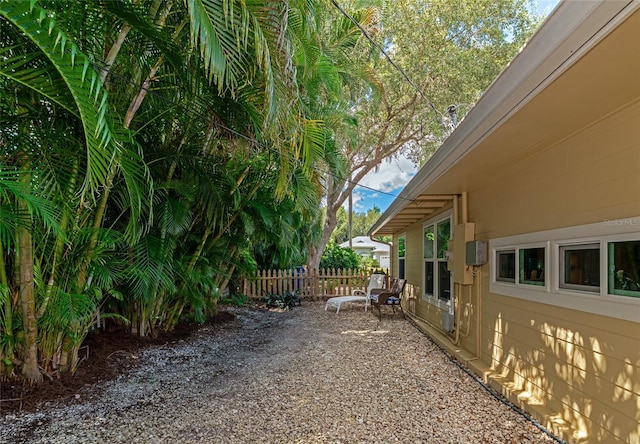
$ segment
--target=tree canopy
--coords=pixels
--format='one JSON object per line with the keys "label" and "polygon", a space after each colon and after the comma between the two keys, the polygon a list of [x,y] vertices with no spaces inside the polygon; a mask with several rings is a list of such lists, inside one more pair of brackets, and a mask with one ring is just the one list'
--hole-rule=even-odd
{"label": "tree canopy", "polygon": [[[358,99],[352,106],[357,124],[356,137],[342,141],[341,150],[347,160],[347,174],[328,181],[326,195],[327,208],[320,245],[311,253],[310,264],[316,263],[337,224],[336,215],[357,184],[383,161],[402,154],[413,160],[416,165],[422,165],[452,131],[456,123],[448,111],[451,106],[455,107],[457,121],[461,120],[497,75],[507,64],[532,33],[540,20],[531,10],[527,0],[503,0],[445,1],[402,0],[397,2],[382,2],[378,9],[378,20],[373,32],[368,33],[372,40],[365,42],[367,51],[358,50],[352,56],[358,63],[368,67],[373,76],[367,85],[360,84],[357,95]],[[355,8],[360,2],[341,2],[345,9]]]}
{"label": "tree canopy", "polygon": [[[351,237],[362,236],[366,236],[369,230],[382,214],[379,208],[375,206],[372,208],[364,212],[352,211],[351,232]],[[348,211],[344,207],[338,208],[337,219],[337,225],[333,232],[331,240],[339,244],[349,240],[349,218]]]}

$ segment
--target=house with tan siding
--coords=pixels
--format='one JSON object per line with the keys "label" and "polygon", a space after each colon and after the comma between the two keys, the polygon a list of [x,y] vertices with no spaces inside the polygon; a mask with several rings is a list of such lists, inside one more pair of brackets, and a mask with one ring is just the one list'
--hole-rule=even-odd
{"label": "house with tan siding", "polygon": [[391,275],[408,279],[402,303],[405,311],[429,336],[473,372],[555,434],[570,443],[640,443],[640,1],[562,2],[371,229],[370,236],[393,235]]}

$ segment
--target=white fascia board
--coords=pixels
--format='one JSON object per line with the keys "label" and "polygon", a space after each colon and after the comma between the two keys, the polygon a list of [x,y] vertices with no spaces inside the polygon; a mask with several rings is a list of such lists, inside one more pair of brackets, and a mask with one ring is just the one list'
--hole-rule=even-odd
{"label": "white fascia board", "polygon": [[640,7],[640,0],[606,0],[602,1],[562,1],[510,63],[492,83],[487,90],[454,131],[436,151],[376,222],[369,232],[374,233],[388,222],[441,176],[501,125],[570,67],[620,23]]}

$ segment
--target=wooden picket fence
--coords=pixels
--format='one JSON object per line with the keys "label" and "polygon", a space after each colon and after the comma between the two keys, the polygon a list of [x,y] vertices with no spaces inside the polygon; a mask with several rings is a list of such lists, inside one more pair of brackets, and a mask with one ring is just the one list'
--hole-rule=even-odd
{"label": "wooden picket fence", "polygon": [[[309,269],[300,267],[295,269],[283,270],[260,270],[254,278],[244,280],[243,293],[250,298],[259,299],[270,293],[280,295],[296,291],[301,298],[316,300],[323,300],[330,297],[353,294],[353,289],[366,289],[371,273],[375,270],[317,269]],[[387,275],[389,270],[384,270]]]}

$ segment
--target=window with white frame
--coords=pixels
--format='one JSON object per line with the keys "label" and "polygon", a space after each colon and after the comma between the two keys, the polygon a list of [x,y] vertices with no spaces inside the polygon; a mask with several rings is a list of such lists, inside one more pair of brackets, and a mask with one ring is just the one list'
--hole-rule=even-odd
{"label": "window with white frame", "polygon": [[640,217],[616,221],[605,221],[600,223],[569,227],[500,238],[491,239],[491,272],[490,289],[492,293],[628,320],[640,323],[640,231]]}
{"label": "window with white frame", "polygon": [[545,269],[547,260],[546,245],[529,245],[525,246],[511,246],[505,249],[498,249],[494,250],[495,258],[495,274],[494,278],[496,282],[505,283],[510,283],[516,285],[540,286],[544,287],[546,284]]}
{"label": "window with white frame", "polygon": [[630,241],[616,241],[607,243],[608,288],[608,294],[623,296],[640,297],[640,240],[634,240]]}
{"label": "window with white frame", "polygon": [[521,284],[543,286],[545,285],[545,247],[534,247],[532,248],[523,248],[519,249],[519,259],[518,264],[519,276],[519,283]]}
{"label": "window with white frame", "polygon": [[500,250],[496,251],[496,280],[504,282],[508,282],[515,283],[515,273],[516,268],[515,253],[515,249],[509,249],[507,250]]}
{"label": "window with white frame", "polygon": [[452,233],[451,228],[451,215],[447,217],[427,222],[424,226],[423,231],[424,290],[424,293],[427,298],[432,298],[441,301],[450,301],[452,292],[452,283],[451,274],[447,268],[447,261],[445,254],[449,247],[449,242]]}
{"label": "window with white frame", "polygon": [[401,235],[398,239],[398,265],[399,263],[398,275],[399,279],[405,279],[405,267],[406,245],[406,235]]}
{"label": "window with white frame", "polygon": [[559,245],[559,288],[597,292],[600,292],[600,243],[588,243],[590,244],[567,245]]}

